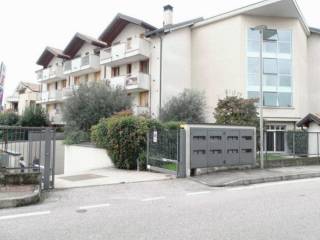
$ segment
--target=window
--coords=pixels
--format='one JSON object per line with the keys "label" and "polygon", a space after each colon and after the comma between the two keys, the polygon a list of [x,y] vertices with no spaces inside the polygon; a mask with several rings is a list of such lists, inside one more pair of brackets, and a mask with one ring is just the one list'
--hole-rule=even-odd
{"label": "window", "polygon": [[87,73],[85,76],[84,74],[84,80],[86,84],[89,80],[89,75]]}
{"label": "window", "polygon": [[[263,73],[263,89],[264,93],[263,102],[265,106],[278,107],[292,107],[292,58],[291,54],[292,40],[292,32],[289,30],[268,30],[263,32],[263,67],[262,65]],[[247,94],[249,98],[258,98],[260,89],[260,54],[259,56],[260,35],[259,31],[248,29],[247,70]]]}
{"label": "window", "polygon": [[275,41],[264,41],[263,48],[264,52],[267,53],[272,53],[276,54],[277,52],[277,42]]}
{"label": "window", "polygon": [[275,92],[264,92],[263,95],[263,102],[264,106],[277,106],[277,93]]}
{"label": "window", "polygon": [[101,76],[100,72],[95,72],[94,75],[94,79],[95,81],[99,81],[100,79],[100,74]]}
{"label": "window", "polygon": [[[263,77],[263,81],[264,79],[263,84],[264,86],[268,86],[270,87],[275,86],[277,85],[277,81],[278,81],[277,75],[269,74],[265,74]],[[259,84],[258,85],[259,87]]]}
{"label": "window", "polygon": [[148,107],[148,96],[149,96],[148,92],[140,92],[139,95],[139,106],[144,107]]}
{"label": "window", "polygon": [[127,64],[127,73],[129,76],[132,72],[132,64]]}
{"label": "window", "polygon": [[279,98],[279,106],[282,107],[289,107],[291,106],[292,98],[292,94],[290,93],[279,93],[278,100]]}
{"label": "window", "polygon": [[75,77],[74,78],[74,85],[79,86],[80,84],[80,78],[81,77],[77,76]]}
{"label": "window", "polygon": [[114,77],[121,75],[120,74],[120,67],[112,67],[112,73],[111,71],[112,77]]}
{"label": "window", "polygon": [[286,59],[279,59],[279,74],[291,74],[291,61]]}
{"label": "window", "polygon": [[263,62],[263,70],[264,74],[277,74],[278,70],[277,59],[271,59],[265,58]]}
{"label": "window", "polygon": [[126,45],[126,47],[129,51],[132,47],[132,38],[130,37],[131,38],[127,38]]}
{"label": "window", "polygon": [[260,66],[259,58],[257,58],[249,57],[248,60],[248,73],[253,74],[259,74],[259,70]]}
{"label": "window", "polygon": [[58,90],[58,82],[55,82],[55,90]]}
{"label": "window", "polygon": [[147,73],[148,75],[149,71],[149,60],[144,60],[146,61],[140,61],[140,72],[143,73]]}
{"label": "window", "polygon": [[281,75],[279,78],[279,86],[284,87],[291,87],[291,76],[287,75]]}
{"label": "window", "polygon": [[266,150],[270,152],[284,152],[285,150],[286,141],[285,138],[285,134],[286,126],[284,125],[270,125],[266,126],[267,130],[265,138],[266,138]]}
{"label": "window", "polygon": [[62,87],[65,88],[67,87],[67,80],[62,80]]}

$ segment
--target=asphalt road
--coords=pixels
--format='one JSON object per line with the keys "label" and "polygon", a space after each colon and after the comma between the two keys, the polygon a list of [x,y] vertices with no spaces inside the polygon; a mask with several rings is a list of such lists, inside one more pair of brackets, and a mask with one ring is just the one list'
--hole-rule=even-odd
{"label": "asphalt road", "polygon": [[320,239],[320,179],[305,180],[257,185],[246,187],[214,189],[189,180],[175,180],[96,187],[57,191],[50,193],[45,201],[38,205],[13,209],[0,210],[0,240],[20,240],[55,239],[59,240],[120,239],[149,239],[186,239],[249,240],[272,239],[281,240],[286,239],[306,240]]}

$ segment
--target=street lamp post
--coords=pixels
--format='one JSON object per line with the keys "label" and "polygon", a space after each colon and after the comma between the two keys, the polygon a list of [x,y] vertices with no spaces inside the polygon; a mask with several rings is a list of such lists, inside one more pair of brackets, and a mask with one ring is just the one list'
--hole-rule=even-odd
{"label": "street lamp post", "polygon": [[267,28],[267,26],[263,25],[259,25],[261,26],[254,27],[253,30],[258,30],[260,34],[260,51],[259,55],[260,61],[260,77],[260,89],[259,110],[260,130],[260,166],[263,170],[264,166],[264,140],[263,121],[263,46],[264,36],[264,32]]}

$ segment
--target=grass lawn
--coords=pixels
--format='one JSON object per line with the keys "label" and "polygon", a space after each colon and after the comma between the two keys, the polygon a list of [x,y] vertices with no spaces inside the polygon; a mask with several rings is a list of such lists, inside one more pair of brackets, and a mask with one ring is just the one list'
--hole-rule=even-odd
{"label": "grass lawn", "polygon": [[175,163],[166,163],[162,165],[162,168],[164,168],[168,170],[175,171],[177,171],[177,167]]}

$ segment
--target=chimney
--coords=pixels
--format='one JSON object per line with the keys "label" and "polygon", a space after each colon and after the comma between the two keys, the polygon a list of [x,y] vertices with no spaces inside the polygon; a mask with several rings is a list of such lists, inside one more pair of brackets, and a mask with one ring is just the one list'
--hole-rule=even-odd
{"label": "chimney", "polygon": [[173,7],[171,5],[167,5],[163,7],[164,11],[163,22],[163,26],[172,25],[173,23]]}

